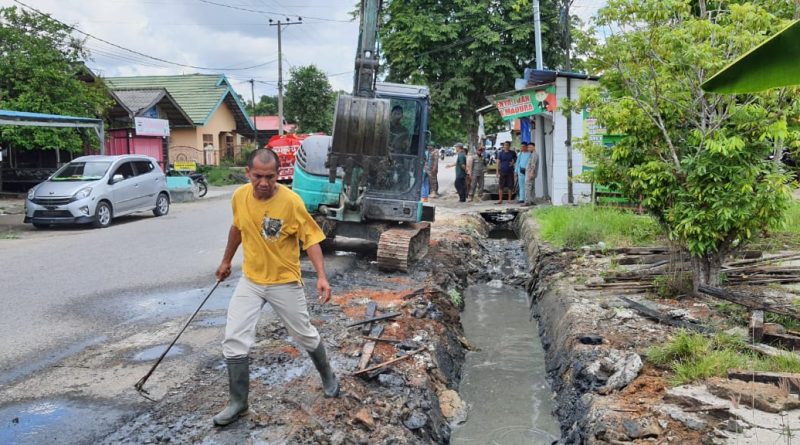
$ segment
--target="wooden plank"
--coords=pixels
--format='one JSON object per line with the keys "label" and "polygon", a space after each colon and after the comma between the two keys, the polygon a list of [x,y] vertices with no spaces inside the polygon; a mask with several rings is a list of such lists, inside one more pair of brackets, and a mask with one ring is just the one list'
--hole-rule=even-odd
{"label": "wooden plank", "polygon": [[751,313],[749,328],[752,333],[754,343],[761,343],[764,333],[764,310],[753,310]]}
{"label": "wooden plank", "polygon": [[678,319],[674,319],[668,316],[662,314],[658,311],[625,297],[620,297],[630,308],[635,310],[645,316],[664,324],[692,330],[703,333],[707,333],[714,332],[712,328]]}
{"label": "wooden plank", "polygon": [[671,255],[667,254],[652,254],[646,255],[625,256],[617,258],[617,263],[621,265],[646,264],[652,264],[661,262],[665,261],[667,262],[671,259]]}
{"label": "wooden plank", "polygon": [[386,314],[368,319],[358,321],[350,323],[345,327],[349,327],[358,326],[367,323],[371,323],[371,322],[389,319],[397,317],[404,314],[401,312],[394,312],[392,313]]}
{"label": "wooden plank", "polygon": [[[365,315],[365,319],[374,318],[377,310],[377,303],[373,301],[370,301],[367,306],[367,310]],[[361,329],[362,335],[368,335],[372,327],[372,323],[370,322],[364,324]]]}
{"label": "wooden plank", "polygon": [[[361,357],[359,362],[358,369],[361,370],[365,369],[368,365],[374,351],[376,345],[376,341],[367,341],[364,345],[362,351]],[[384,328],[383,325],[375,325],[370,332],[370,336],[375,338],[379,338],[383,332]]]}
{"label": "wooden plank", "polygon": [[761,343],[754,344],[746,344],[745,346],[749,349],[764,355],[772,357],[787,356],[794,357],[800,360],[800,354],[771,346]]}
{"label": "wooden plank", "polygon": [[795,373],[769,372],[751,371],[740,369],[732,369],[728,371],[728,378],[745,381],[752,381],[777,385],[781,384],[781,381],[785,381],[788,387],[791,392],[800,394],[800,374]]}
{"label": "wooden plank", "polygon": [[[733,262],[723,265],[723,272],[733,271],[746,269],[756,264],[770,264],[776,262],[800,259],[800,254],[796,253],[789,254],[784,254],[766,258],[762,257],[763,258]],[[743,266],[745,267],[738,267]]]}
{"label": "wooden plank", "polygon": [[362,338],[367,340],[379,342],[396,343],[402,343],[402,341],[397,339],[391,338],[379,338],[371,336],[362,336]]}
{"label": "wooden plank", "polygon": [[800,320],[800,311],[791,305],[775,305],[768,302],[763,297],[728,291],[723,289],[705,285],[701,285],[697,288],[702,293],[732,302],[746,307],[752,310],[763,310],[767,312],[786,315]]}
{"label": "wooden plank", "polygon": [[772,333],[763,332],[763,341],[767,343],[774,344],[787,348],[793,351],[800,350],[800,337],[788,334]]}
{"label": "wooden plank", "polygon": [[407,359],[427,349],[425,346],[416,350],[412,351],[405,355],[373,366],[350,374],[354,376],[367,373],[385,367],[402,360]]}

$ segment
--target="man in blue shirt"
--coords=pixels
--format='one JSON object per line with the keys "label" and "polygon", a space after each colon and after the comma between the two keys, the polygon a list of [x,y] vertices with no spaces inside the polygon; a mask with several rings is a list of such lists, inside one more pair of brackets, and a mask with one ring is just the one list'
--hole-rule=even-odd
{"label": "man in blue shirt", "polygon": [[455,187],[456,187],[459,197],[459,202],[466,202],[467,189],[466,180],[467,176],[466,167],[466,153],[465,155],[463,144],[457,142],[456,146],[457,152],[457,160],[455,165],[456,171]]}
{"label": "man in blue shirt", "polygon": [[497,204],[503,204],[503,193],[504,189],[508,189],[508,201],[511,202],[514,188],[514,169],[517,156],[515,152],[510,150],[511,142],[505,141],[502,150],[497,156],[497,160],[498,164],[497,168],[498,190],[499,200]]}

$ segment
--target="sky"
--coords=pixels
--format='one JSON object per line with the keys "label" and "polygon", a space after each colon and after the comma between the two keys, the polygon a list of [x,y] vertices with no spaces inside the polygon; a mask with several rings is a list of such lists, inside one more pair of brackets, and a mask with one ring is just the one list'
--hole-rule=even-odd
{"label": "sky", "polygon": [[[314,64],[328,75],[334,90],[351,90],[359,23],[351,20],[350,12],[356,8],[357,0],[18,0],[23,3],[92,36],[85,41],[92,57],[86,64],[98,75],[105,77],[149,75],[173,75],[195,73],[224,73],[236,91],[249,101],[251,97],[250,79],[254,80],[255,97],[277,94],[278,66],[277,26],[269,26],[269,19],[296,22],[300,16],[303,24],[284,27],[282,33],[283,69],[284,85],[291,68]],[[575,0],[574,11],[583,17],[589,17],[605,0]],[[0,0],[0,6],[23,6],[13,0]]]}

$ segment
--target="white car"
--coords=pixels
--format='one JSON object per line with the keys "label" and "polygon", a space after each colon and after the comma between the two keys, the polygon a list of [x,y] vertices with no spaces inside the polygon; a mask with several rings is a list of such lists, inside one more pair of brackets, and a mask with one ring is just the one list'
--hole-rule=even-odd
{"label": "white car", "polygon": [[141,211],[152,211],[157,216],[167,215],[171,204],[165,176],[155,159],[141,155],[127,155],[111,156],[94,155],[80,157],[63,166],[45,181],[32,188],[28,193],[25,208],[25,222],[40,228],[52,225],[89,223],[101,228],[109,226],[113,218]]}

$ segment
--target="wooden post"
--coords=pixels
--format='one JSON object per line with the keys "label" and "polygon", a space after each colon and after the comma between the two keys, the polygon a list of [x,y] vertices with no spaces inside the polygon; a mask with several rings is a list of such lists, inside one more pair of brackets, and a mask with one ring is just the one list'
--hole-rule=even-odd
{"label": "wooden post", "polygon": [[763,337],[764,331],[764,310],[753,310],[751,314],[750,323],[749,327],[755,343],[760,343]]}

